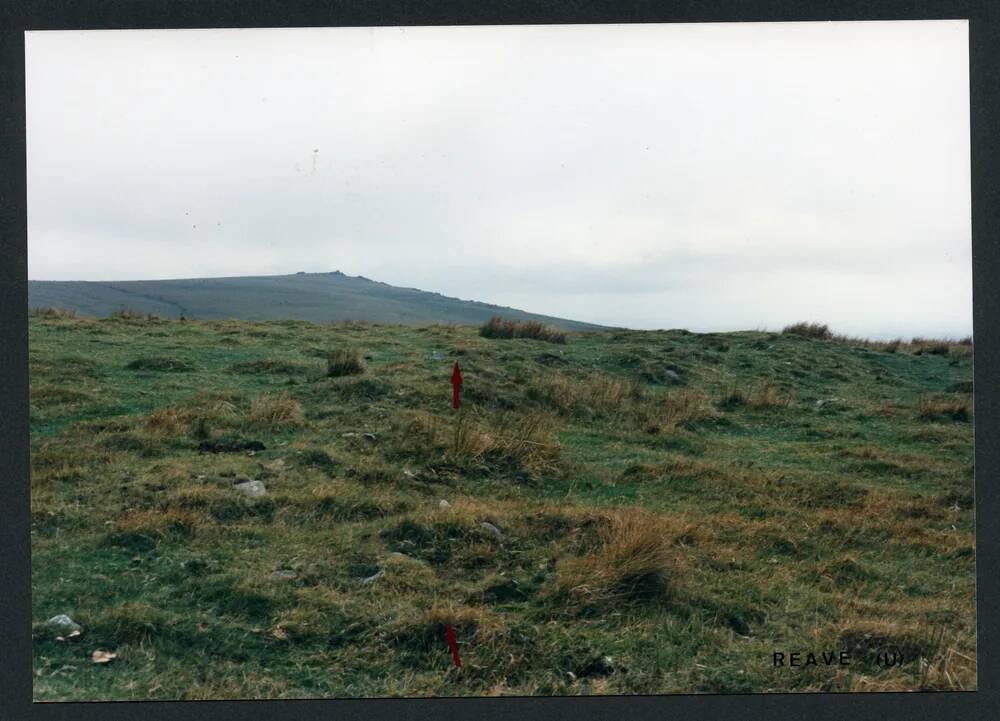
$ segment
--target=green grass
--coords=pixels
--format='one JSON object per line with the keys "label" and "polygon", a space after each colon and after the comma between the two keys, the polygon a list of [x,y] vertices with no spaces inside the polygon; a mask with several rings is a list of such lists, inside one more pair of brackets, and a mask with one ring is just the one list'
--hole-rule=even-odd
{"label": "green grass", "polygon": [[[36,700],[61,700],[966,689],[975,688],[975,566],[971,354],[958,344],[876,347],[859,340],[750,332],[699,335],[682,331],[569,333],[565,345],[481,337],[476,326],[321,325],[297,321],[186,321],[48,316],[30,319],[34,660]],[[772,668],[772,652],[842,650],[855,654],[850,668]],[[61,642],[43,628],[45,619],[66,612],[84,627],[82,635]],[[199,454],[205,441],[261,441],[265,451]],[[329,377],[327,360],[335,350],[363,361],[363,373]],[[456,359],[464,376],[462,411],[451,412],[449,378]],[[891,646],[911,656],[903,666],[882,671],[872,660]],[[443,634],[444,623],[455,627],[464,666],[454,668]],[[267,496],[250,499],[233,487],[252,478],[267,484]],[[90,662],[97,649],[118,652],[108,665]]]}

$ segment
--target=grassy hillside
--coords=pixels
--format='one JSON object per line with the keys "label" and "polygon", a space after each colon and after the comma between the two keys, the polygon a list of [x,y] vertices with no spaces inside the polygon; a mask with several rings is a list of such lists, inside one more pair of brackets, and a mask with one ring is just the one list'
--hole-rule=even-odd
{"label": "grassy hillside", "polygon": [[29,281],[29,308],[52,307],[72,310],[82,315],[103,317],[121,309],[131,309],[167,318],[276,320],[292,319],[322,322],[360,320],[385,324],[426,325],[436,323],[481,324],[500,311],[508,318],[538,320],[568,330],[598,329],[595,325],[545,316],[473,301],[468,301],[410,288],[397,287],[358,276],[353,277],[333,272],[272,276],[111,282],[57,281]]}
{"label": "grassy hillside", "polygon": [[[43,700],[966,689],[975,687],[974,526],[971,346],[953,344],[876,344],[756,332],[702,335],[682,331],[573,333],[564,346],[530,339],[484,338],[472,327],[31,317],[30,325],[35,696]],[[850,653],[849,667],[773,667],[772,653],[841,652]],[[84,627],[80,635],[59,641],[44,621],[64,612]],[[457,359],[465,378],[462,413],[451,412],[449,377]],[[444,637],[444,623],[456,630],[463,666],[454,667]],[[903,665],[882,669],[875,660],[881,651],[902,653]],[[109,664],[92,663],[95,649],[118,654]]]}

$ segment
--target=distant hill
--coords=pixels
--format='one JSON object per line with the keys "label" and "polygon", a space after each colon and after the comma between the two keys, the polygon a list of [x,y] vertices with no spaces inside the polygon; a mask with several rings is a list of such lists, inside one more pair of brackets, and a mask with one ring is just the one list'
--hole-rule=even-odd
{"label": "distant hill", "polygon": [[130,308],[166,318],[213,319],[229,318],[255,320],[289,319],[319,321],[363,320],[381,324],[423,325],[436,323],[481,324],[494,315],[517,319],[535,319],[566,330],[595,330],[601,326],[531,313],[516,309],[444,296],[438,293],[389,285],[360,276],[354,277],[336,271],[328,273],[300,273],[289,275],[137,281],[28,281],[29,308],[49,306],[74,310],[83,315],[106,316],[118,309]]}

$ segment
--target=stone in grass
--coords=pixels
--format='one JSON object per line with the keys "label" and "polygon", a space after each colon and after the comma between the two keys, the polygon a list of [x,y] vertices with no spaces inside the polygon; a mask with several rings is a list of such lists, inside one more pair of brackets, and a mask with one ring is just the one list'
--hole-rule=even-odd
{"label": "stone in grass", "polygon": [[380,568],[376,573],[371,576],[365,578],[360,581],[361,586],[369,586],[377,580],[381,578],[385,575],[385,568]]}
{"label": "stone in grass", "polygon": [[448,508],[452,505],[447,501],[448,500],[443,499],[439,500],[439,508],[444,509]]}
{"label": "stone in grass", "polygon": [[279,569],[272,572],[269,577],[271,581],[282,582],[288,582],[296,580],[300,575],[295,571],[290,569]]}
{"label": "stone in grass", "polygon": [[444,360],[445,358],[444,354],[443,354],[439,351],[434,351],[432,354],[432,360],[439,361]]}
{"label": "stone in grass", "polygon": [[65,614],[60,614],[48,619],[45,624],[46,628],[61,637],[69,637],[79,635],[82,631],[82,627],[69,616]]}
{"label": "stone in grass", "polygon": [[105,664],[117,658],[117,653],[103,650],[95,650],[92,654],[91,659],[93,663],[100,664]]}
{"label": "stone in grass", "polygon": [[481,525],[482,528],[493,535],[498,539],[502,539],[503,535],[499,528],[493,524],[489,522],[482,522]]}
{"label": "stone in grass", "polygon": [[265,484],[258,480],[248,480],[234,484],[234,489],[239,492],[250,498],[260,498],[266,495],[267,491]]}

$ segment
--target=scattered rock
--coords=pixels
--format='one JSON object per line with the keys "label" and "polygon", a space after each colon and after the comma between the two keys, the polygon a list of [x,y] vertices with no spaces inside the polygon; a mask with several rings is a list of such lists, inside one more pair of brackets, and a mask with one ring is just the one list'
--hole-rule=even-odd
{"label": "scattered rock", "polygon": [[672,370],[668,369],[664,369],[663,376],[672,383],[676,384],[681,382],[681,376],[676,372]]}
{"label": "scattered rock", "polygon": [[289,569],[279,569],[272,572],[269,576],[270,580],[278,582],[289,582],[297,579],[299,575],[296,571]]}
{"label": "scattered rock", "polygon": [[439,508],[444,509],[449,508],[451,505],[447,500],[443,499],[441,499],[438,504]]}
{"label": "scattered rock", "polygon": [[117,653],[101,650],[96,650],[91,654],[92,662],[100,664],[108,663],[117,657]]}
{"label": "scattered rock", "polygon": [[820,399],[815,402],[815,408],[821,408],[826,405],[836,403],[842,399],[836,398],[830,398],[828,399]]}
{"label": "scattered rock", "polygon": [[348,438],[355,437],[359,434],[355,432],[346,432],[341,434],[343,438]]}
{"label": "scattered rock", "polygon": [[370,585],[385,575],[385,568],[380,568],[376,573],[368,577],[361,580],[360,583],[362,586],[366,586]]}
{"label": "scattered rock", "polygon": [[434,351],[432,354],[432,360],[439,361],[440,361],[445,359],[445,357],[442,353],[438,351]]}
{"label": "scattered rock", "polygon": [[258,480],[248,480],[234,484],[234,489],[250,498],[259,498],[265,496],[267,492],[265,484]]}
{"label": "scattered rock", "polygon": [[498,539],[502,539],[503,535],[499,528],[493,524],[489,522],[482,522],[481,527],[493,535]]}
{"label": "scattered rock", "polygon": [[59,614],[49,619],[45,625],[47,629],[62,637],[70,637],[78,635],[82,632],[82,627],[66,614]]}
{"label": "scattered rock", "polygon": [[377,441],[377,436],[373,433],[368,432],[363,434],[363,437],[368,441],[373,443]]}
{"label": "scattered rock", "polygon": [[206,440],[200,442],[198,448],[199,452],[219,453],[223,453],[259,451],[267,449],[261,441],[246,441],[242,440],[226,441],[212,441]]}

